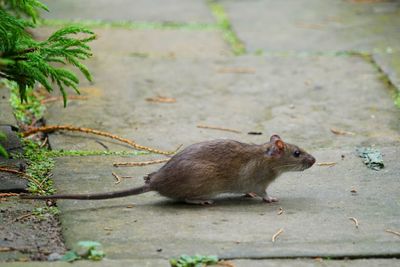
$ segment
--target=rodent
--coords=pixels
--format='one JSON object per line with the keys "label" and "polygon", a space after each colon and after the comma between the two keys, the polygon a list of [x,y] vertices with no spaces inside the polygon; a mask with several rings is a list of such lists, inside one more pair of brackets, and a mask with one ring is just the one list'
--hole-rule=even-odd
{"label": "rodent", "polygon": [[260,145],[243,143],[232,140],[215,140],[202,142],[191,145],[175,155],[157,171],[145,176],[145,185],[138,187],[120,191],[90,194],[65,194],[44,196],[20,195],[25,199],[68,199],[91,200],[115,198],[136,195],[151,191],[155,191],[165,197],[194,204],[211,204],[214,197],[223,193],[242,193],[260,196],[266,202],[274,202],[278,200],[268,196],[266,189],[281,173],[291,171],[302,171],[311,167],[315,162],[315,158],[296,145],[286,143],[277,135],[272,135],[269,142]]}

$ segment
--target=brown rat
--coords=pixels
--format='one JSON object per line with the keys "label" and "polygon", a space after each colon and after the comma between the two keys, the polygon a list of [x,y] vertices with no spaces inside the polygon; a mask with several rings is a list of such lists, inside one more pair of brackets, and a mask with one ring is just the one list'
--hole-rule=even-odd
{"label": "brown rat", "polygon": [[146,176],[144,185],[133,189],[111,192],[91,194],[66,194],[43,196],[21,195],[21,198],[30,199],[71,199],[90,200],[116,198],[139,194],[151,191],[155,191],[168,198],[195,204],[211,204],[214,197],[223,193],[249,193],[257,195],[267,202],[276,202],[276,198],[269,197],[266,191],[268,185],[284,172],[293,171],[302,171],[312,166],[315,162],[315,158],[295,145],[284,143],[278,135],[272,135],[269,142],[259,145],[243,143],[231,140],[216,140],[197,143],[189,146],[175,155],[163,166],[157,171]]}

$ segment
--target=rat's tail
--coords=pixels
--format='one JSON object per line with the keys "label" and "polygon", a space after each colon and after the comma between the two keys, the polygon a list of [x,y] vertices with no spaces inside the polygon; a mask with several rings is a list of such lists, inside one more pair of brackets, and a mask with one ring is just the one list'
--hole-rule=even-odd
{"label": "rat's tail", "polygon": [[51,199],[66,199],[89,200],[96,200],[116,198],[128,196],[141,194],[147,192],[152,191],[148,185],[143,186],[125,190],[110,192],[101,193],[87,194],[63,194],[55,195],[41,196],[22,194],[21,193],[20,198],[25,199],[44,199],[42,200]]}

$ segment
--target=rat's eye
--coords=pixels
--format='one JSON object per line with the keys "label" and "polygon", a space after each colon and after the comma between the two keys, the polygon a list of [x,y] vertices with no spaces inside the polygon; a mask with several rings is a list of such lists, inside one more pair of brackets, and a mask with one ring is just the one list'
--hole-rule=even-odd
{"label": "rat's eye", "polygon": [[293,156],[297,158],[298,157],[302,154],[301,153],[299,150],[295,150],[297,151],[294,151]]}

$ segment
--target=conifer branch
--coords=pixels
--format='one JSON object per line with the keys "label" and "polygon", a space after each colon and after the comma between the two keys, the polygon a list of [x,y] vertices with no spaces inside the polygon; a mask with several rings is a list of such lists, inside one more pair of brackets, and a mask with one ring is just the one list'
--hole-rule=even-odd
{"label": "conifer branch", "polygon": [[0,77],[15,81],[18,84],[21,101],[27,101],[26,93],[27,87],[33,87],[37,81],[49,92],[53,91],[53,87],[57,86],[62,94],[65,107],[67,100],[66,88],[72,88],[79,94],[78,86],[79,81],[74,72],[66,69],[54,66],[53,63],[60,63],[64,65],[73,65],[84,75],[87,80],[92,81],[92,77],[86,66],[80,62],[92,56],[88,43],[95,39],[95,34],[91,31],[85,28],[78,26],[67,26],[53,33],[46,41],[40,42],[33,39],[24,29],[35,25],[31,22],[13,16],[6,11],[10,8],[17,14],[21,13],[32,18],[32,22],[36,21],[38,8],[47,10],[46,6],[36,0],[0,0]]}

